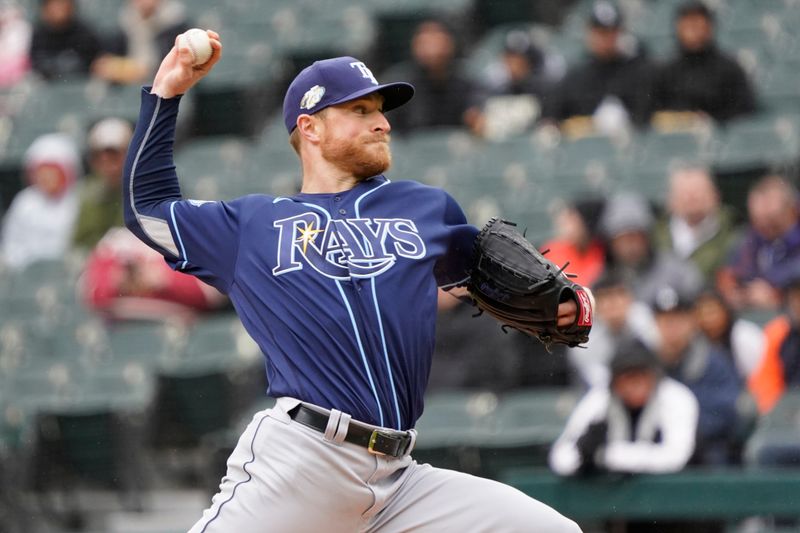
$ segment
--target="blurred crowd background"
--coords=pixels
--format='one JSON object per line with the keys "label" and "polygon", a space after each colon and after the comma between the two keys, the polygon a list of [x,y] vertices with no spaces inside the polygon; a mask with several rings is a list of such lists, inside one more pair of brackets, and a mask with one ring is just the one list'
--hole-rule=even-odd
{"label": "blurred crowd background", "polygon": [[[478,227],[493,215],[513,220],[549,258],[594,291],[597,301],[594,330],[587,348],[546,350],[539,342],[500,327],[454,297],[440,293],[436,351],[416,457],[433,463],[503,480],[528,471],[528,480],[591,479],[605,492],[633,474],[739,472],[743,488],[755,473],[798,467],[800,456],[800,221],[797,186],[800,157],[800,2],[793,0],[537,0],[268,0],[228,0],[0,0],[0,531],[172,531],[166,512],[151,528],[108,522],[111,511],[147,515],[157,499],[168,509],[184,488],[212,494],[242,425],[255,411],[268,405],[262,355],[240,326],[226,298],[193,278],[174,272],[122,226],[121,173],[143,89],[179,33],[194,26],[219,30],[225,47],[221,64],[183,100],[175,156],[186,198],[223,200],[250,193],[290,195],[299,190],[300,172],[279,112],[285,88],[296,73],[315,59],[347,54],[365,61],[380,81],[410,81],[418,91],[410,104],[390,114],[394,159],[389,179],[412,179],[448,189]],[[586,514],[586,531],[795,531],[800,477],[788,477],[783,500],[773,498],[763,509],[733,497],[717,511],[680,519],[663,499],[642,510]]]}

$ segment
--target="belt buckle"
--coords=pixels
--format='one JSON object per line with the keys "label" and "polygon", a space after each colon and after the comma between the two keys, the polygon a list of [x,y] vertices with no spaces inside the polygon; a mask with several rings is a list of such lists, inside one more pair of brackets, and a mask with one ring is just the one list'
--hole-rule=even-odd
{"label": "belt buckle", "polygon": [[367,445],[368,452],[374,455],[384,456],[388,454],[386,453],[375,449],[376,444],[385,444],[387,439],[394,439],[393,435],[388,432],[377,429],[372,432],[370,437],[368,447]]}

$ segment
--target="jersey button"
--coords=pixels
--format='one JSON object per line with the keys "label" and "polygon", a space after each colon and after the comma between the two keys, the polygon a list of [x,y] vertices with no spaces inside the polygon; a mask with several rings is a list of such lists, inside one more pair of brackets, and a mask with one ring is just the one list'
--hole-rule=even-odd
{"label": "jersey button", "polygon": [[341,196],[335,196],[334,199],[334,201],[338,202],[341,201]]}
{"label": "jersey button", "polygon": [[348,212],[344,209],[339,209],[339,214],[344,215]]}

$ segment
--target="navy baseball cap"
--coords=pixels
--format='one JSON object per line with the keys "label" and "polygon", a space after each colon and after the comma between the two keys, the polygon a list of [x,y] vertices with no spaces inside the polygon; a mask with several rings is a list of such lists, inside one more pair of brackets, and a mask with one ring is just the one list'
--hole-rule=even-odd
{"label": "navy baseball cap", "polygon": [[298,116],[302,114],[313,114],[327,107],[355,99],[378,91],[384,98],[383,110],[388,111],[402,105],[411,99],[414,93],[414,88],[410,83],[400,82],[379,84],[369,68],[362,62],[352,57],[344,56],[315,62],[301,71],[291,83],[284,98],[283,111],[284,122],[289,134],[294,130]]}

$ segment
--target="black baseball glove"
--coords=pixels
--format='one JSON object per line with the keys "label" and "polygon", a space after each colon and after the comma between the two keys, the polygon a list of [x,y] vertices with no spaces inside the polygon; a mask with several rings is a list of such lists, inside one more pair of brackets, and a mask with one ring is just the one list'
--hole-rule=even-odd
{"label": "black baseball glove", "polygon": [[[475,304],[482,311],[491,315],[501,322],[504,328],[509,327],[539,338],[547,347],[554,343],[559,343],[574,346],[587,342],[592,323],[592,306],[589,294],[579,285],[571,281],[564,272],[547,259],[508,221],[492,218],[475,239],[474,257],[467,288]],[[571,326],[559,328],[557,324],[559,303],[574,299],[578,305],[578,313],[575,321]]]}

